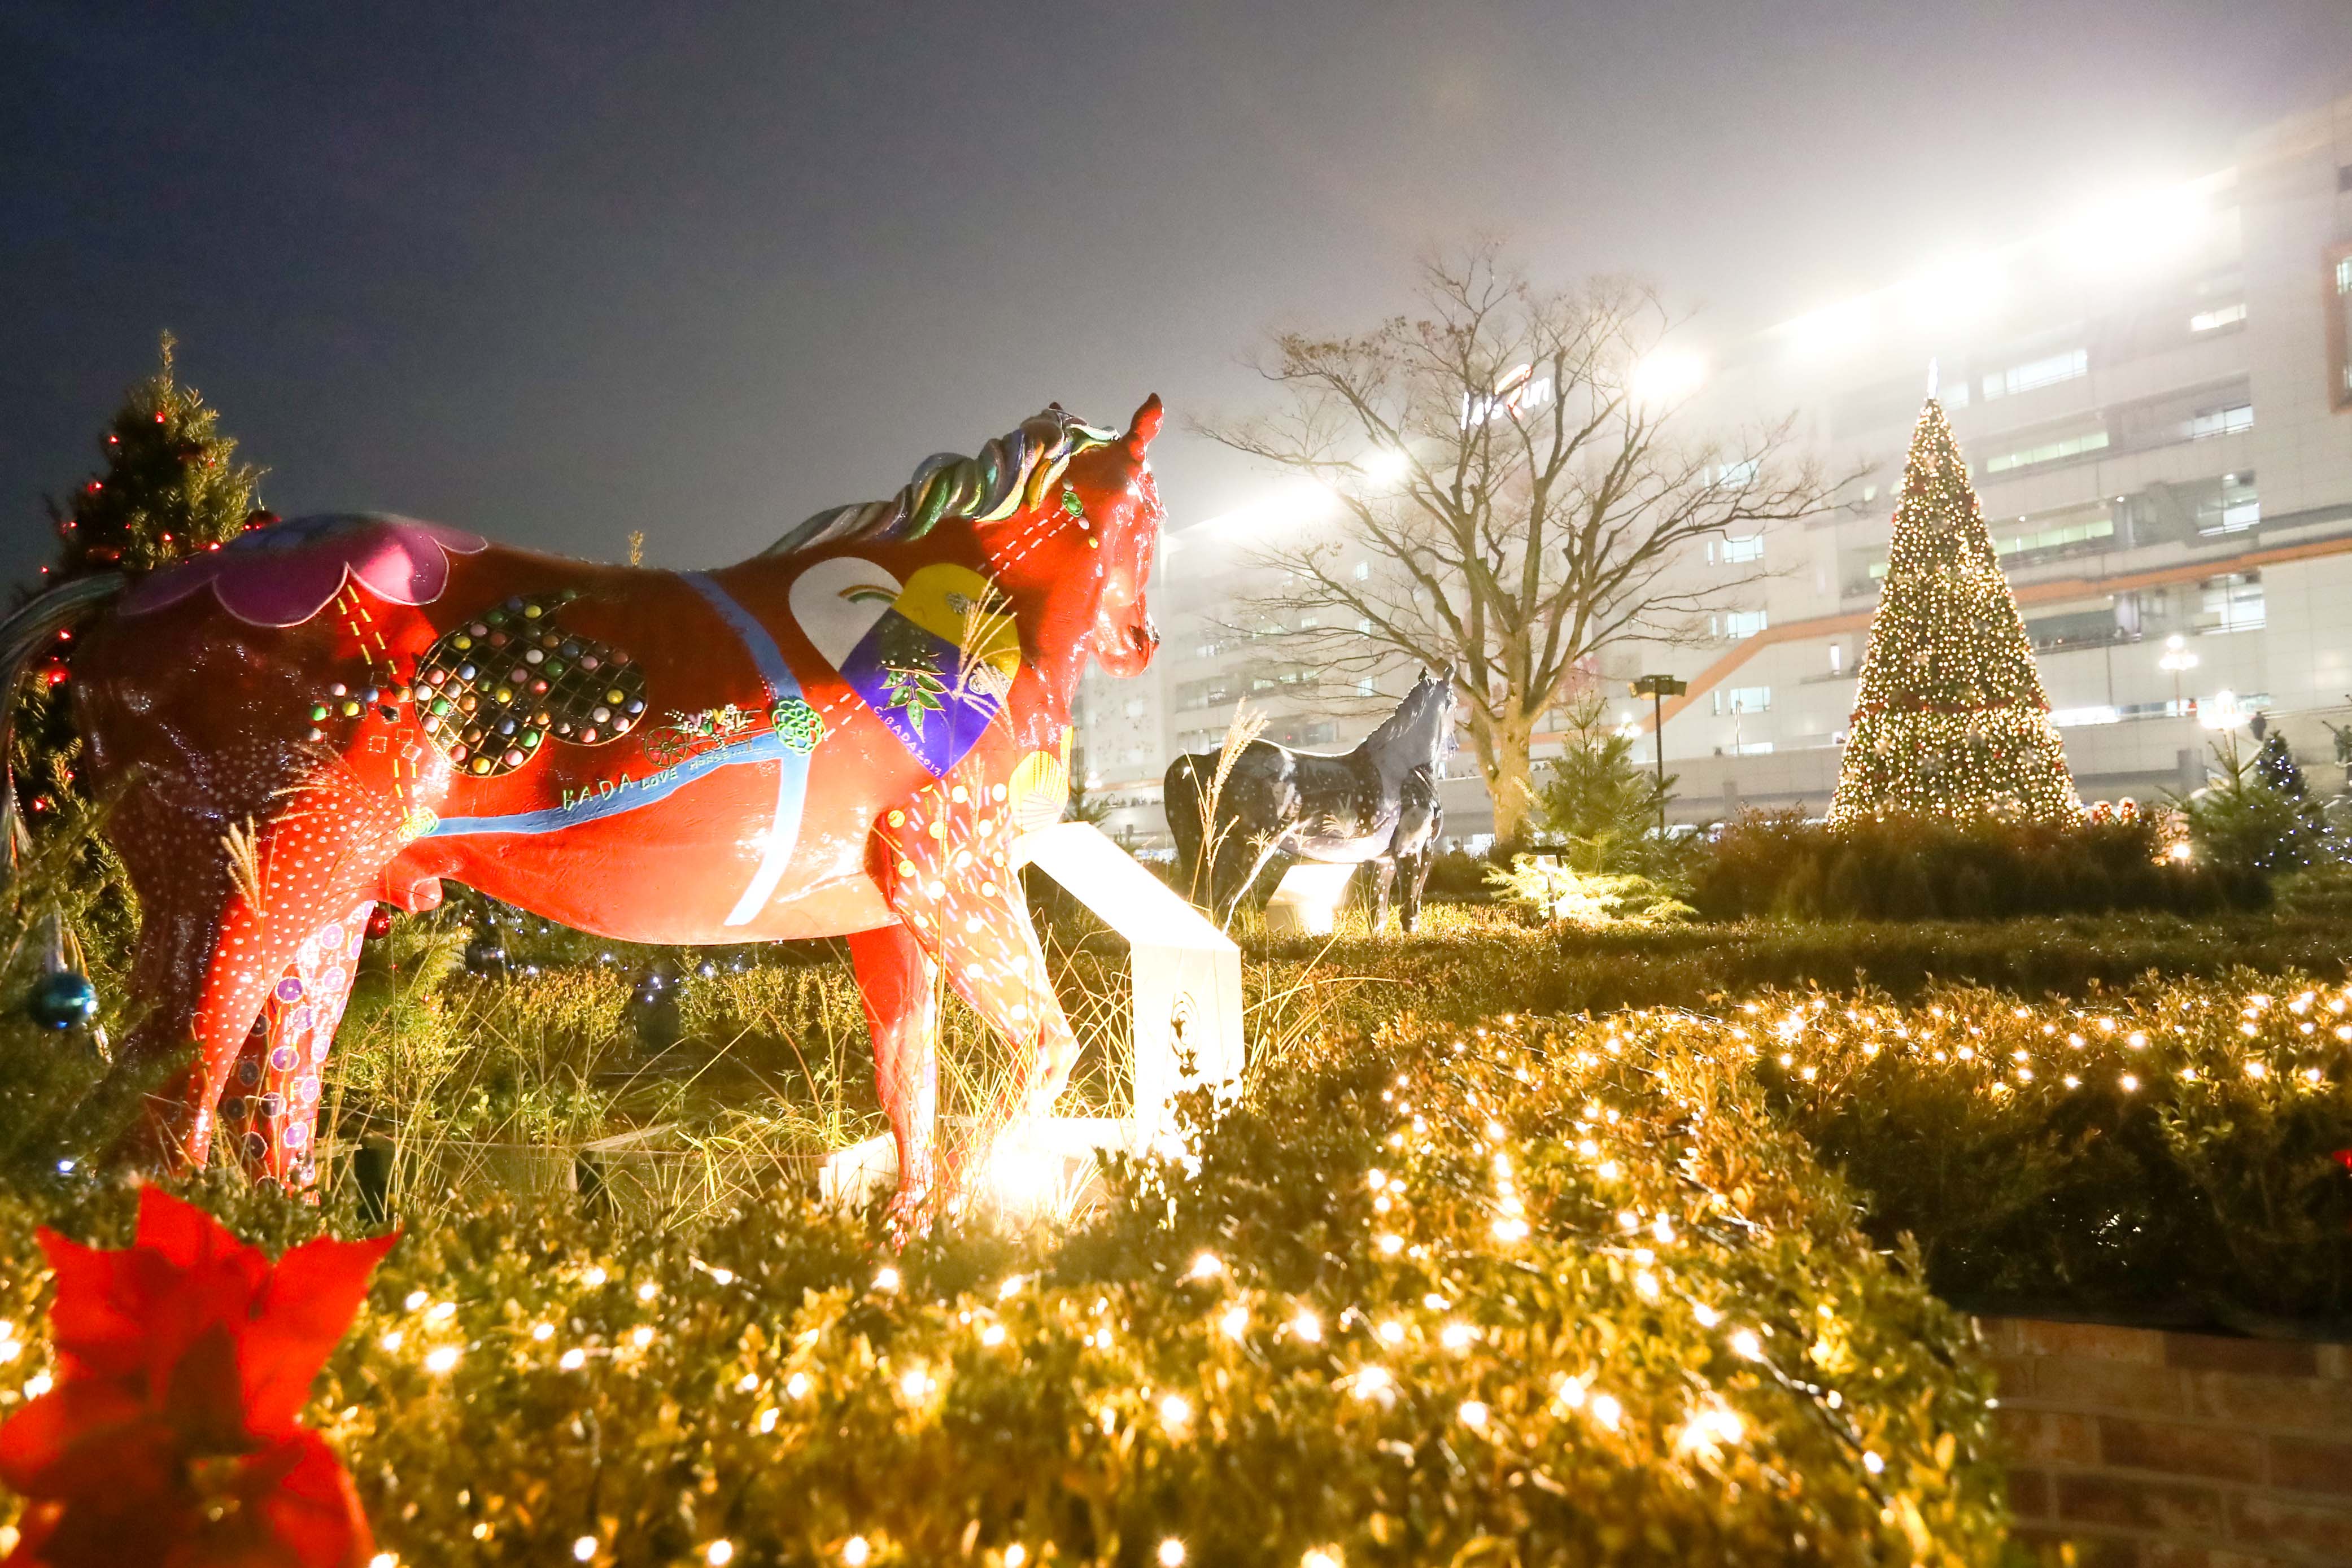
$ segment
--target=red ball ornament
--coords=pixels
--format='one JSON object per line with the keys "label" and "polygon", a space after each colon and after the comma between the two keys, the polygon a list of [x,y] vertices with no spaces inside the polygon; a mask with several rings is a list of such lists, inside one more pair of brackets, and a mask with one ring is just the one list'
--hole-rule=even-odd
{"label": "red ball ornament", "polygon": [[394,913],[385,905],[378,904],[371,912],[366,920],[364,929],[366,937],[370,940],[380,940],[389,935],[394,925]]}

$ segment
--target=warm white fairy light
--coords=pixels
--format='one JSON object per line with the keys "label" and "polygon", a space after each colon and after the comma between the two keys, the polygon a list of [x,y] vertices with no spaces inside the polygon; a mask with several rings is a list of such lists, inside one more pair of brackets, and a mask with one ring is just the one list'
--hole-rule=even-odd
{"label": "warm white fairy light", "polygon": [[429,1352],[423,1361],[425,1370],[437,1375],[443,1375],[454,1370],[461,1358],[462,1351],[456,1345],[440,1345]]}
{"label": "warm white fairy light", "polygon": [[863,1535],[854,1535],[845,1542],[840,1553],[842,1562],[849,1568],[861,1568],[869,1561],[871,1553],[870,1544]]}
{"label": "warm white fairy light", "polygon": [[1307,1551],[1301,1558],[1300,1568],[1341,1568],[1341,1559],[1334,1549],[1317,1548]]}
{"label": "warm white fairy light", "polygon": [[1219,1327],[1228,1337],[1237,1340],[1241,1339],[1246,1334],[1250,1322],[1250,1316],[1246,1308],[1237,1305],[1229,1308],[1219,1319]]}
{"label": "warm white fairy light", "polygon": [[734,1549],[731,1542],[722,1539],[711,1542],[705,1548],[704,1560],[714,1568],[723,1568],[734,1559]]}
{"label": "warm white fairy light", "polygon": [[1293,1335],[1304,1343],[1318,1343],[1322,1339],[1323,1328],[1320,1318],[1310,1310],[1301,1309],[1292,1319],[1288,1326]]}
{"label": "warm white fairy light", "polygon": [[1172,1429],[1180,1430],[1188,1425],[1192,1416],[1192,1408],[1190,1402],[1178,1394],[1169,1393],[1161,1397],[1157,1407],[1161,1424]]}
{"label": "warm white fairy light", "polygon": [[560,1368],[566,1371],[577,1371],[584,1367],[587,1358],[584,1351],[575,1347],[565,1352],[559,1360]]}
{"label": "warm white fairy light", "polygon": [[587,1289],[595,1289],[604,1285],[609,1277],[606,1270],[601,1266],[593,1266],[582,1275],[582,1282]]}
{"label": "warm white fairy light", "polygon": [[1483,1401],[1468,1400],[1462,1403],[1457,1409],[1457,1416],[1464,1425],[1474,1430],[1484,1430],[1489,1423],[1490,1409]]}
{"label": "warm white fairy light", "polygon": [[1752,1329],[1743,1328],[1735,1332],[1730,1337],[1730,1345],[1736,1354],[1746,1360],[1762,1361],[1764,1354],[1759,1337]]}
{"label": "warm white fairy light", "polygon": [[1002,1559],[1004,1568],[1024,1568],[1029,1557],[1025,1546],[1017,1542],[1009,1545],[1003,1553]]}
{"label": "warm white fairy light", "polygon": [[572,1554],[576,1561],[583,1563],[589,1562],[596,1555],[600,1543],[598,1538],[593,1535],[584,1535],[576,1539],[572,1546]]}
{"label": "warm white fairy light", "polygon": [[1162,1568],[1180,1568],[1186,1560],[1186,1550],[1182,1541],[1174,1537],[1167,1537],[1160,1542],[1157,1552],[1157,1560]]}
{"label": "warm white fairy light", "polygon": [[1194,1258],[1189,1270],[1189,1278],[1197,1281],[1205,1281],[1218,1277],[1225,1271],[1225,1267],[1222,1260],[1213,1252],[1202,1251]]}
{"label": "warm white fairy light", "polygon": [[543,1343],[551,1338],[555,1332],[554,1324],[543,1322],[533,1324],[530,1333],[530,1338],[536,1342]]}
{"label": "warm white fairy light", "polygon": [[892,1292],[898,1290],[901,1282],[900,1273],[895,1267],[886,1266],[877,1270],[874,1277],[873,1285],[876,1290],[886,1292]]}
{"label": "warm white fairy light", "polygon": [[430,1298],[424,1290],[412,1291],[404,1299],[404,1303],[405,1310],[413,1312],[423,1309],[427,1303]]}
{"label": "warm white fairy light", "polygon": [[1402,1322],[1392,1319],[1381,1322],[1376,1330],[1377,1336],[1382,1343],[1391,1345],[1402,1344],[1406,1337],[1406,1329]]}

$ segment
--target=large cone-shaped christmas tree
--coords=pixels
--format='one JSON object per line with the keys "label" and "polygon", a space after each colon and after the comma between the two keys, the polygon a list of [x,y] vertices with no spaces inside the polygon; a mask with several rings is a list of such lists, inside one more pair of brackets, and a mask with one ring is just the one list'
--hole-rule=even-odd
{"label": "large cone-shaped christmas tree", "polygon": [[2059,824],[2079,821],[2082,812],[2017,604],[1992,548],[1967,467],[1944,412],[1931,395],[1916,427],[1895,512],[1888,570],[1872,625],[1843,767],[1829,816],[1832,827],[1883,814],[1961,819],[1997,815]]}

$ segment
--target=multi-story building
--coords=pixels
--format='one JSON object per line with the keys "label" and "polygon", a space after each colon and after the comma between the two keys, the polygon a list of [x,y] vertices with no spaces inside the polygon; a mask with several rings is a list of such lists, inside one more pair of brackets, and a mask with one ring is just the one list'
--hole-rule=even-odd
{"label": "multi-story building", "polygon": [[[1693,345],[1713,367],[1682,423],[1696,431],[1795,412],[1801,446],[1849,481],[1822,513],[1691,550],[1677,573],[1740,583],[1685,642],[1615,646],[1594,673],[1610,693],[1641,672],[1681,675],[1689,694],[1667,706],[1663,746],[1684,821],[1709,821],[1742,806],[1824,806],[1833,785],[1889,537],[1894,489],[1930,373],[1971,463],[1987,520],[2021,606],[2084,798],[2147,797],[2202,782],[2210,721],[2224,704],[2266,711],[2326,788],[2341,782],[2330,726],[2352,723],[2352,96],[2244,139],[2233,169],[2085,214],[2082,221],[1801,316],[1737,343]],[[1318,750],[1352,745],[1367,719],[1286,701],[1286,672],[1253,656],[1250,637],[1219,631],[1244,584],[1249,545],[1285,514],[1281,497],[1248,515],[1176,530],[1156,592],[1169,633],[1153,674],[1086,694],[1088,767],[1126,807],[1115,821],[1154,836],[1159,771],[1176,752],[1213,747],[1241,697],[1271,716],[1268,737]],[[1492,818],[1475,778],[1449,782],[1449,832],[1475,836]],[[1619,717],[1647,730],[1650,705],[1624,698]]]}

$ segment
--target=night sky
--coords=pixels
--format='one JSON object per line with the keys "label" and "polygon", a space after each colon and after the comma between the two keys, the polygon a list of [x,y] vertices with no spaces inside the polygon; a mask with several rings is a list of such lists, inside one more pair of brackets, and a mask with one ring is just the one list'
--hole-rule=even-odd
{"label": "night sky", "polygon": [[[0,571],[22,576],[51,546],[40,502],[91,471],[100,425],[166,326],[281,512],[380,507],[463,523],[515,542],[612,559],[639,528],[657,565],[737,559],[818,507],[887,494],[928,452],[969,449],[1052,400],[1110,423],[1155,389],[1182,415],[1246,406],[1259,392],[1240,357],[1271,326],[1359,327],[1404,305],[1415,254],[1482,231],[1503,234],[1542,275],[1633,269],[1701,310],[1698,336],[1736,334],[1897,277],[1942,252],[2015,237],[2142,181],[2194,177],[2229,162],[2236,135],[2352,89],[2352,5],[2344,0],[2053,0],[2011,4],[1297,4],[989,5],[110,6],[9,2],[0,13]],[[1154,455],[1178,526],[1245,500],[1262,476],[1181,431]]]}

